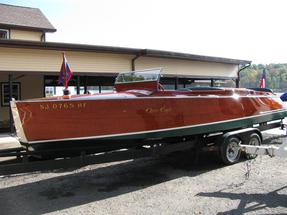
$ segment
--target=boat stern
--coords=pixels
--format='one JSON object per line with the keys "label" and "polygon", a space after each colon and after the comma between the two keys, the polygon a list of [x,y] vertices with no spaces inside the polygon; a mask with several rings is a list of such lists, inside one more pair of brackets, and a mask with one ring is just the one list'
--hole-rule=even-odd
{"label": "boat stern", "polygon": [[24,143],[28,143],[23,127],[21,121],[18,108],[17,109],[16,101],[13,99],[10,103],[11,111],[13,116],[15,131],[16,129],[16,134],[19,139],[20,142]]}

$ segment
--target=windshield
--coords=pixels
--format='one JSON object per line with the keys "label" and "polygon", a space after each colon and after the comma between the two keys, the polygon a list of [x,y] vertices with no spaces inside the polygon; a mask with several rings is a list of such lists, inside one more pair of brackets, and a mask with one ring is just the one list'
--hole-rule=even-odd
{"label": "windshield", "polygon": [[120,83],[135,82],[152,81],[158,81],[160,76],[160,73],[161,69],[155,69],[151,70],[135,71],[125,73],[121,73],[117,76],[115,84],[116,83]]}

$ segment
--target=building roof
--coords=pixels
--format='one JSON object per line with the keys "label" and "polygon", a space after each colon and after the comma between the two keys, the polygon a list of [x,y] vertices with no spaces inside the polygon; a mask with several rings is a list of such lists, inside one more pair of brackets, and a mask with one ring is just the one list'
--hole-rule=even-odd
{"label": "building roof", "polygon": [[39,42],[35,41],[13,40],[0,40],[0,47],[2,47],[38,49],[56,50],[63,51],[79,51],[90,52],[107,53],[124,54],[128,54],[138,56],[156,57],[163,58],[176,59],[197,61],[208,62],[212,62],[229,64],[238,65],[244,65],[251,64],[251,61],[247,60],[243,60],[226,58],[207,56],[175,52],[147,49],[130,48],[107,46],[92,45],[80,44],[63,43],[53,42]]}
{"label": "building roof", "polygon": [[155,57],[166,58],[170,58],[186,60],[191,60],[198,61],[209,62],[224,63],[229,64],[242,65],[251,64],[251,61],[247,60],[243,60],[227,58],[218,57],[199,55],[191,54],[187,53],[183,53],[167,51],[155,50],[149,49],[145,49],[146,51],[145,56]]}
{"label": "building roof", "polygon": [[53,26],[41,11],[37,8],[33,8],[17,6],[4,4],[0,4],[0,28],[6,27],[7,28],[18,28],[34,30],[39,30],[47,32],[55,32],[56,30]]}

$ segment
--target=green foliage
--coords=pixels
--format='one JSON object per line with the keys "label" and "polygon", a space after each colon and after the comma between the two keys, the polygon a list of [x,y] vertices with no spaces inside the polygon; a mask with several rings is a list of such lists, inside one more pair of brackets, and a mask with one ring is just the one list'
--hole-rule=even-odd
{"label": "green foliage", "polygon": [[266,65],[260,64],[254,64],[249,67],[245,69],[240,72],[240,86],[243,87],[250,88],[255,87],[259,87],[260,79],[261,79],[264,68],[266,68],[266,87],[278,92],[286,92],[287,90],[287,64],[270,64]]}

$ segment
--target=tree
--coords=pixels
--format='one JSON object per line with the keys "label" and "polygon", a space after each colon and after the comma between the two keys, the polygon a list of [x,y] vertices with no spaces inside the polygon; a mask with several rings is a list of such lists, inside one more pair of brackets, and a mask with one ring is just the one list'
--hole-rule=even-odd
{"label": "tree", "polygon": [[265,68],[267,69],[266,76],[266,87],[269,88],[273,89],[274,91],[285,92],[287,91],[287,64],[276,64],[272,63],[272,64],[265,65],[261,64],[254,64],[240,72],[240,83],[241,87],[251,88],[255,87],[259,87],[259,83],[262,76],[263,69]]}

